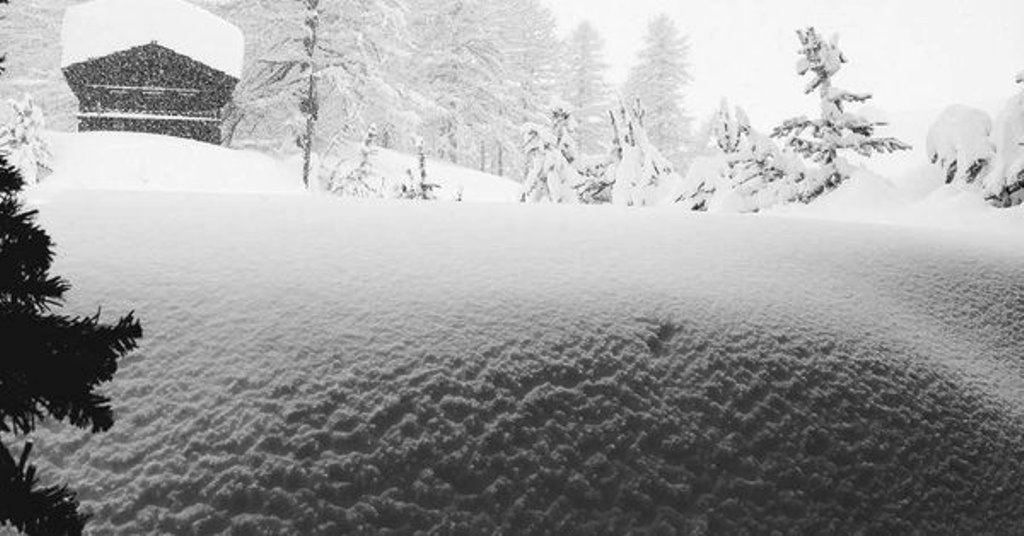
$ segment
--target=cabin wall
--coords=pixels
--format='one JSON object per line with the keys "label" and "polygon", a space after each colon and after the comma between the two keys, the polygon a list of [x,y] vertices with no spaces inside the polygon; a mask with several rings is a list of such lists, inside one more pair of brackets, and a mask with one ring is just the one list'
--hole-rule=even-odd
{"label": "cabin wall", "polygon": [[65,77],[79,101],[79,131],[109,130],[145,132],[193,139],[220,145],[223,110],[230,100],[238,80],[157,44],[148,44],[104,57],[68,66],[64,70]]}

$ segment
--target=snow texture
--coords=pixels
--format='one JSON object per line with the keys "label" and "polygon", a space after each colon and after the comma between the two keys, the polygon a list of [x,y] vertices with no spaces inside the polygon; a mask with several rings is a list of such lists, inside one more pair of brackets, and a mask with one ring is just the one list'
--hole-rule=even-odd
{"label": "snow texture", "polygon": [[926,147],[929,160],[940,167],[946,174],[946,183],[970,184],[985,172],[995,155],[995,148],[990,138],[992,122],[988,114],[983,111],[961,105],[954,105],[944,110],[928,132]]}
{"label": "snow texture", "polygon": [[97,534],[181,533],[368,534],[415,532],[608,534],[644,530],[719,533],[1012,533],[1024,520],[1024,367],[1019,354],[1024,341],[1024,241],[1018,236],[772,218],[698,215],[667,209],[580,206],[359,203],[317,196],[65,191],[40,207],[42,224],[55,236],[59,254],[55,270],[75,283],[68,312],[135,309],[146,328],[146,338],[110,386],[118,422],[109,434],[91,435],[60,429],[36,434],[42,473],[75,483]]}
{"label": "snow texture", "polygon": [[244,37],[240,29],[228,22],[184,0],[91,0],[68,8],[65,13],[61,34],[62,57],[61,68],[155,42],[240,80],[242,74],[244,51]]}
{"label": "snow texture", "polygon": [[[677,208],[384,202],[356,203],[330,196],[86,190],[67,188],[46,195],[39,217],[58,245],[54,271],[74,282],[67,313],[135,310],[147,332],[139,351],[126,359],[109,389],[117,421],[110,433],[93,435],[58,427],[35,433],[41,475],[75,484],[97,534],[310,534],[499,533],[620,534],[634,532],[717,534],[1012,534],[1024,523],[1024,329],[1024,238],[1019,234],[1021,211],[946,203],[945,214],[996,213],[1007,218],[1003,233],[680,212]],[[855,177],[805,210],[830,201],[851,207],[859,184],[863,201],[892,198],[894,185]],[[56,139],[58,183],[76,182],[67,151]]]}

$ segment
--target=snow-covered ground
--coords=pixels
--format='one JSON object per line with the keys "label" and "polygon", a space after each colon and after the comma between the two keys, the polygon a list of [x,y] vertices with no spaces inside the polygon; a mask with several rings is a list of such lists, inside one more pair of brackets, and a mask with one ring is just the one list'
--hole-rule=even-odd
{"label": "snow-covered ground", "polygon": [[[281,161],[256,151],[228,149],[190,140],[157,135],[123,132],[99,132],[77,133],[47,132],[46,136],[53,154],[53,174],[42,181],[33,194],[38,200],[61,191],[83,189],[254,194],[305,194],[301,180],[301,163],[296,156]],[[513,181],[431,159],[427,163],[431,181],[439,185],[437,195],[440,200],[452,200],[461,192],[462,202],[511,202],[519,199],[520,187]],[[380,148],[373,158],[374,170],[395,184],[406,180],[406,169],[417,169],[415,157]],[[354,149],[342,153],[344,161],[337,169],[342,173],[358,165],[358,152]]]}
{"label": "snow-covered ground", "polygon": [[[809,218],[695,214],[668,208],[350,201],[295,192],[293,174],[280,173],[268,157],[146,136],[91,134],[55,138],[56,173],[30,193],[57,245],[56,271],[74,284],[67,310],[83,314],[135,310],[147,333],[140,350],[126,360],[111,387],[118,422],[110,433],[93,436],[59,429],[37,433],[43,475],[71,482],[95,517],[89,526],[95,534],[183,533],[219,534],[537,533],[596,534],[672,528],[695,533],[1013,533],[1024,519],[1024,362],[1024,236],[980,229],[832,222]],[[833,194],[834,209],[894,200],[887,186],[863,180],[858,187]],[[948,217],[973,212],[951,202]]]}

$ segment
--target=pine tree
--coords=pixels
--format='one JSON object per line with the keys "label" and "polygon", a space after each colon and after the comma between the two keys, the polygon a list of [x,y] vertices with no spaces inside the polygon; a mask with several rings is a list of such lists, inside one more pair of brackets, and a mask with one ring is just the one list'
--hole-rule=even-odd
{"label": "pine tree", "polygon": [[1024,71],[1016,76],[1016,82],[1022,86],[1020,92],[1009,100],[997,118],[994,127],[992,139],[996,147],[996,157],[992,166],[992,170],[983,180],[984,189],[989,202],[998,207],[1009,207],[1024,204]]}
{"label": "pine tree", "polygon": [[[785,139],[785,144],[801,155],[819,164],[821,168],[817,174],[812,174],[800,187],[799,200],[809,202],[837,187],[850,177],[851,167],[840,153],[851,150],[867,158],[873,154],[909,150],[910,146],[894,138],[875,138],[874,133],[876,127],[885,125],[849,112],[845,108],[848,103],[862,103],[873,97],[869,94],[851,92],[832,86],[832,79],[848,60],[838,48],[838,37],[825,42],[814,28],[797,31],[801,46],[797,71],[800,76],[809,74],[811,78],[805,88],[805,94],[811,94],[816,90],[820,93],[822,113],[820,119],[812,120],[802,116],[787,120],[772,133],[772,137]],[[809,132],[810,138],[803,136]]]}
{"label": "pine tree", "polygon": [[638,62],[632,69],[626,84],[625,93],[630,100],[639,99],[647,111],[646,129],[652,143],[679,169],[685,169],[687,165],[686,158],[692,120],[684,110],[684,89],[692,81],[687,60],[689,46],[686,38],[682,36],[672,19],[665,14],[650,21],[645,39],[645,44],[639,55]]}
{"label": "pine tree", "polygon": [[607,168],[606,177],[612,181],[612,202],[617,205],[628,206],[649,206],[658,204],[678,188],[683,181],[672,164],[650,140],[645,127],[646,113],[638,99],[629,109],[620,102],[617,110],[610,113],[614,135],[612,146],[612,162]]}
{"label": "pine tree", "polygon": [[[399,197],[404,199],[417,200],[433,201],[437,199],[436,195],[434,191],[440,187],[438,184],[429,182],[427,167],[427,157],[423,139],[418,136],[414,142],[417,153],[417,164],[418,170],[415,174],[412,169],[407,169],[407,182],[400,187]],[[456,200],[461,201],[461,194],[457,193]]]}
{"label": "pine tree", "polygon": [[259,9],[263,23],[274,28],[275,35],[288,30],[262,53],[244,91],[248,98],[241,105],[260,118],[260,109],[293,109],[297,114],[290,119],[296,142],[303,154],[303,180],[307,187],[318,178],[313,153],[324,132],[341,131],[335,134],[351,138],[358,136],[358,129],[380,122],[387,125],[406,122],[401,89],[392,71],[394,58],[404,52],[404,6],[400,0],[293,0],[289,2],[262,2]]}
{"label": "pine tree", "polygon": [[[40,422],[49,417],[97,432],[109,430],[113,423],[110,400],[96,392],[98,386],[111,380],[117,369],[117,360],[133,349],[142,333],[139,324],[130,313],[113,325],[100,324],[99,317],[75,318],[52,314],[70,287],[66,281],[48,273],[54,256],[52,239],[35,223],[36,211],[25,211],[18,194],[24,186],[24,178],[0,155],[0,336],[6,352],[0,363],[0,434],[26,435],[32,432]],[[81,514],[75,494],[65,486],[38,487],[36,468],[28,462],[33,443],[26,442],[19,456],[15,456],[4,441],[0,441],[0,526],[11,526],[30,535],[81,534],[88,516]]]}
{"label": "pine tree", "polygon": [[981,110],[961,105],[953,105],[944,110],[929,129],[926,141],[926,153],[931,163],[941,169],[948,185],[954,183],[964,185],[972,184],[987,173],[996,155],[995,146],[991,141],[992,121],[988,114]]}
{"label": "pine tree", "polygon": [[577,188],[583,179],[575,166],[578,158],[578,148],[574,137],[575,123],[566,106],[556,106],[551,112],[551,126],[529,123],[523,127],[524,146],[527,162],[527,171],[523,197],[524,201],[535,202],[574,203],[578,201]]}
{"label": "pine tree", "polygon": [[501,44],[502,78],[501,93],[503,97],[500,105],[504,128],[508,128],[508,135],[500,140],[497,174],[514,177],[518,179],[525,177],[527,163],[521,150],[521,127],[527,123],[544,124],[548,119],[551,104],[558,93],[559,79],[560,44],[556,34],[556,21],[551,12],[538,0],[507,0],[502,2],[490,2],[494,7],[495,30]]}
{"label": "pine tree", "polygon": [[440,157],[451,162],[468,162],[480,153],[480,148],[501,135],[496,130],[501,128],[502,90],[499,81],[503,70],[497,33],[492,28],[494,6],[482,0],[414,0],[415,11],[410,25],[413,34],[414,52],[408,59],[416,90],[429,101],[430,106],[424,113],[428,140]]}
{"label": "pine tree", "polygon": [[6,157],[8,161],[26,180],[30,184],[36,184],[39,180],[40,171],[49,171],[52,157],[47,143],[41,135],[45,122],[42,110],[27,93],[22,100],[9,100],[13,116],[10,124],[0,127],[0,153]]}
{"label": "pine tree", "polygon": [[385,191],[384,178],[374,169],[373,158],[377,153],[376,144],[378,132],[375,126],[371,125],[367,131],[360,149],[360,161],[356,168],[340,177],[332,176],[328,184],[328,191],[334,194],[347,197],[368,198],[384,197]]}
{"label": "pine tree", "polygon": [[602,141],[606,124],[605,112],[609,106],[610,90],[605,78],[608,67],[603,58],[604,42],[597,30],[588,22],[583,22],[573,32],[569,38],[566,47],[564,71],[567,75],[561,95],[571,107],[571,111],[579,126],[577,138],[581,150],[587,154],[594,154],[603,150]]}

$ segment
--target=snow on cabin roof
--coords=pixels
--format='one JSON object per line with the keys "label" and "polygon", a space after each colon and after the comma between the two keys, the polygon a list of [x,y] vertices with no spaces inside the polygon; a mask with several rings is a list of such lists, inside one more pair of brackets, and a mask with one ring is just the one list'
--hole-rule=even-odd
{"label": "snow on cabin roof", "polygon": [[91,0],[68,8],[65,13],[62,30],[62,67],[105,56],[150,43],[156,43],[236,78],[241,78],[244,50],[244,36],[239,28],[209,12],[184,0]]}

